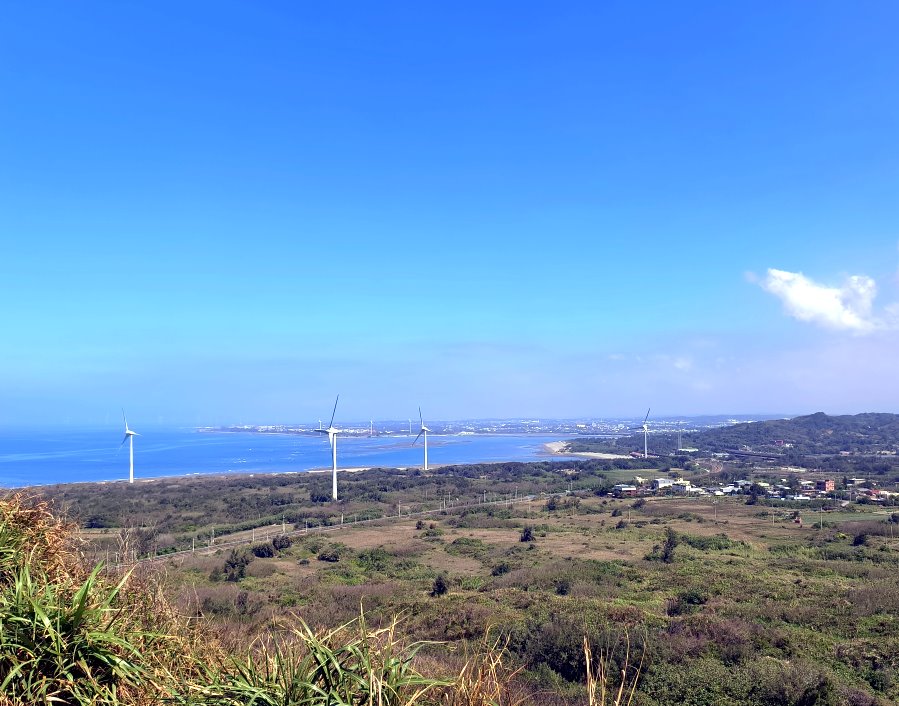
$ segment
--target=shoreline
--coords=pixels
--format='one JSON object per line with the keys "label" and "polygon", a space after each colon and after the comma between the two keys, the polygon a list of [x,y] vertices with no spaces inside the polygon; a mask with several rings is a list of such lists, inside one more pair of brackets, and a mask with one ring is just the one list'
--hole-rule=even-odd
{"label": "shoreline", "polygon": [[616,459],[627,459],[632,458],[628,455],[622,454],[615,454],[596,452],[575,452],[567,451],[566,449],[570,441],[547,442],[543,446],[546,451],[553,455],[572,456],[585,458],[611,460]]}
{"label": "shoreline", "polygon": [[[331,472],[330,465],[312,464],[313,459],[311,445],[305,442],[296,444],[226,443],[210,445],[208,454],[202,450],[179,457],[181,445],[188,447],[191,439],[180,432],[161,439],[171,445],[156,459],[144,461],[135,473],[134,483],[175,483],[196,478],[221,478]],[[0,455],[0,492],[13,492],[20,489],[87,484],[128,483],[127,468],[111,468],[115,453],[105,455],[90,448],[99,442],[88,435],[84,451],[63,449],[64,453],[49,454],[49,460],[40,456],[11,464],[7,475],[5,460]],[[439,463],[430,463],[429,470],[455,466],[554,460],[562,460],[559,450],[568,442],[556,435],[487,434],[483,435],[461,436],[457,446],[450,436],[435,439],[434,448],[446,446]],[[357,473],[376,468],[393,468],[408,472],[421,469],[420,455],[415,460],[403,450],[408,438],[393,437],[386,445],[384,437],[377,443],[359,446],[359,457],[346,459],[352,464],[337,469],[341,472]],[[71,457],[79,466],[74,473],[60,474],[57,467]],[[240,435],[233,432],[217,434],[223,439]],[[56,455],[64,460],[57,462],[51,458]],[[272,434],[246,436],[282,436]]]}

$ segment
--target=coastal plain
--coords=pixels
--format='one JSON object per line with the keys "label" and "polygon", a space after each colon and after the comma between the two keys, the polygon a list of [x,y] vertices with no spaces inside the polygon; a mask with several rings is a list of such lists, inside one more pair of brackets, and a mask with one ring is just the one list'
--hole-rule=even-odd
{"label": "coastal plain", "polygon": [[57,486],[43,491],[82,524],[87,554],[112,564],[136,555],[149,559],[138,570],[163,574],[167,592],[184,616],[200,616],[229,640],[248,645],[275,621],[301,618],[313,627],[334,626],[364,613],[368,622],[386,625],[398,615],[407,639],[429,641],[420,656],[437,672],[458,666],[458,656],[487,640],[501,639],[509,664],[523,668],[512,679],[531,704],[576,704],[583,700],[583,638],[638,680],[635,704],[888,704],[899,700],[899,602],[899,517],[889,508],[846,503],[827,511],[749,503],[746,496],[615,498],[611,486],[641,476],[691,473],[659,458],[578,461],[471,465],[422,471],[373,469],[340,476],[342,502],[327,502],[328,477],[317,474],[166,479],[132,488],[125,484]]}

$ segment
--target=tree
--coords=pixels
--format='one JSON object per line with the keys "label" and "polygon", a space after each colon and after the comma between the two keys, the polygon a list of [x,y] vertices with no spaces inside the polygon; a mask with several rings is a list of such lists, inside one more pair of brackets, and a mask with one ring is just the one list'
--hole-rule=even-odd
{"label": "tree", "polygon": [[532,542],[536,540],[535,534],[533,528],[529,526],[525,526],[521,532],[520,539],[521,542]]}

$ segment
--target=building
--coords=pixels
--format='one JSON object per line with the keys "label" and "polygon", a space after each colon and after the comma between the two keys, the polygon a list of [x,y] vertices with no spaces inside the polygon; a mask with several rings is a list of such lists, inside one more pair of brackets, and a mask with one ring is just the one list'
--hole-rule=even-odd
{"label": "building", "polygon": [[835,490],[835,481],[832,479],[823,479],[821,480],[817,480],[815,486],[815,490],[822,492],[831,492]]}
{"label": "building", "polygon": [[631,497],[637,495],[637,487],[632,485],[621,483],[623,484],[616,484],[613,488],[613,493],[620,497]]}
{"label": "building", "polygon": [[673,480],[665,478],[657,478],[652,481],[652,488],[657,491],[669,488],[673,485]]}

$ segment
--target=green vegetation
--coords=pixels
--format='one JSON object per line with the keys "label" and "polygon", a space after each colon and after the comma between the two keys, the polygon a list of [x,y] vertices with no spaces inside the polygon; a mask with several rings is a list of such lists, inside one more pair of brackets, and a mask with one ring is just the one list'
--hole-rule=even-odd
{"label": "green vegetation", "polygon": [[[732,453],[745,460],[776,462],[781,465],[803,467],[833,473],[886,476],[899,481],[899,415],[882,413],[835,416],[818,413],[790,419],[771,420],[731,425],[682,435],[682,446],[699,449],[701,455]],[[603,438],[578,438],[569,442],[568,450],[572,452],[594,452],[618,454],[639,453],[643,451],[644,436],[640,433],[610,441]],[[650,436],[650,447],[653,454],[663,454],[664,458],[640,460],[649,467],[684,468],[689,462],[687,454],[677,452],[677,434],[658,433]],[[612,463],[634,463],[629,459],[615,459]]]}
{"label": "green vegetation", "polygon": [[[415,673],[453,686],[435,686],[422,696],[422,703],[489,703],[460,700],[468,676],[505,690],[497,703],[581,704],[588,685],[588,654],[602,655],[610,694],[633,694],[633,706],[660,706],[674,703],[760,706],[821,704],[871,706],[899,700],[899,532],[891,510],[850,505],[829,511],[744,504],[746,498],[666,498],[614,499],[603,493],[611,485],[604,459],[576,464],[500,464],[410,476],[384,469],[353,475],[347,501],[322,505],[304,494],[317,478],[191,479],[200,511],[212,513],[237,480],[264,511],[288,493],[294,498],[286,513],[320,513],[320,524],[247,528],[240,518],[215,536],[236,543],[225,547],[199,542],[194,553],[157,560],[165,569],[165,595],[173,614],[192,617],[193,628],[215,636],[203,646],[228,644],[228,650],[189,664],[197,698],[225,698],[235,683],[259,687],[267,694],[292,694],[276,664],[290,644],[298,664],[308,652],[300,634],[326,635],[343,625],[333,649],[356,640],[361,607],[368,632],[394,627],[396,615],[406,616],[391,634],[409,651]],[[162,545],[166,535],[178,542],[179,516],[165,517],[160,499],[171,491],[146,482],[133,501],[134,515],[156,525],[83,530],[87,552],[98,558],[135,537]],[[129,489],[100,486],[91,493],[48,491],[84,518],[109,502],[106,493],[123,498]],[[500,645],[501,670],[468,660],[490,645]],[[272,673],[241,681],[233,656]],[[372,526],[338,520],[356,512],[382,517]],[[405,514],[430,508],[427,516]]]}
{"label": "green vegetation", "polygon": [[[431,643],[406,641],[395,618],[385,624],[370,626],[364,614],[329,630],[315,630],[296,615],[266,620],[265,627],[254,636],[223,633],[209,620],[178,616],[163,593],[135,572],[116,577],[114,584],[99,565],[88,571],[72,542],[72,528],[52,515],[45,503],[14,494],[0,499],[0,704],[138,705],[164,703],[202,706],[320,706],[378,704],[384,706],[480,706],[519,703],[515,671],[503,665],[508,654],[498,642],[483,641],[461,662],[422,656]],[[622,704],[622,688],[616,693],[606,660],[593,667],[586,652],[588,701],[592,704]],[[387,556],[377,551],[366,556],[371,568],[382,568]],[[232,551],[227,562],[244,565],[245,556]],[[631,671],[627,685],[632,691],[640,672]]]}

